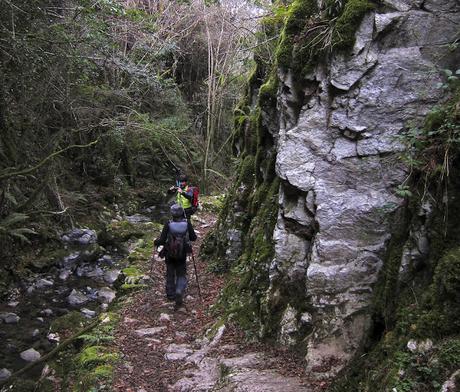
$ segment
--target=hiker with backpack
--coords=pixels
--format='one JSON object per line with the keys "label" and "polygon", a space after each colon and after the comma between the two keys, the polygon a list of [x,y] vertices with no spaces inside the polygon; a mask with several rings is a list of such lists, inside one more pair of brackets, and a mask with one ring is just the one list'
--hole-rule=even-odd
{"label": "hiker with backpack", "polygon": [[160,253],[160,257],[165,257],[166,267],[166,295],[169,300],[175,300],[175,308],[177,309],[182,305],[183,301],[184,291],[187,285],[186,272],[186,261],[187,253],[191,253],[192,249],[190,241],[195,241],[197,237],[190,221],[185,218],[184,209],[179,204],[174,204],[170,209],[172,220],[166,223],[163,228],[160,237],[154,241],[154,247],[164,245],[163,249]]}
{"label": "hiker with backpack", "polygon": [[187,220],[190,220],[191,215],[195,213],[198,207],[198,199],[199,191],[198,187],[194,186],[187,186],[187,175],[182,174],[177,177],[176,182],[176,186],[171,187],[168,191],[168,193],[176,193],[176,203],[181,206],[184,210]]}

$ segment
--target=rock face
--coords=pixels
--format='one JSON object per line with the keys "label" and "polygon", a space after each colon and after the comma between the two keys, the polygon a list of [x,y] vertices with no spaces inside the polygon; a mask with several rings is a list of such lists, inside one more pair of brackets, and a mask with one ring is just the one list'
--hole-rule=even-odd
{"label": "rock face", "polygon": [[[386,257],[389,243],[395,228],[393,218],[405,202],[397,196],[397,187],[404,182],[410,172],[399,156],[405,149],[401,136],[409,127],[419,124],[444,94],[436,85],[443,81],[441,68],[457,70],[460,60],[458,52],[450,52],[446,44],[456,41],[460,19],[459,1],[426,0],[382,0],[379,7],[367,12],[357,28],[354,46],[350,51],[333,53],[328,59],[308,68],[308,74],[301,76],[279,68],[275,114],[261,105],[262,123],[276,145],[276,175],[281,179],[276,227],[273,232],[274,255],[268,268],[268,289],[258,298],[262,312],[260,335],[276,333],[279,343],[300,347],[305,351],[308,371],[319,379],[330,379],[357,353],[366,340],[371,327],[370,306],[375,284]],[[402,282],[414,263],[419,262],[429,251],[425,228],[421,222],[413,231],[413,238],[406,246],[401,271]],[[257,260],[247,259],[247,234],[236,224],[226,228],[227,263],[231,265],[242,253],[246,252],[245,262],[257,268]],[[237,221],[237,211],[226,222]],[[258,97],[251,97],[252,109]],[[243,195],[247,191],[243,188],[238,194]],[[252,203],[257,196],[254,191]]]}
{"label": "rock face", "polygon": [[[383,262],[391,233],[389,216],[401,206],[402,200],[395,196],[395,188],[406,179],[408,172],[398,159],[398,154],[405,149],[397,137],[408,127],[407,122],[420,120],[441,97],[441,90],[435,87],[441,80],[437,66],[439,57],[447,52],[443,44],[454,41],[460,23],[458,4],[437,0],[424,2],[424,9],[420,8],[420,1],[402,1],[386,0],[384,9],[366,14],[356,34],[356,40],[351,55],[335,54],[328,65],[320,64],[307,77],[302,102],[295,102],[302,109],[297,117],[292,112],[294,97],[286,93],[295,90],[291,73],[281,73],[282,86],[278,89],[279,133],[277,139],[276,172],[283,181],[280,189],[279,214],[274,236],[275,244],[275,258],[270,268],[269,301],[277,300],[277,289],[284,285],[294,285],[304,291],[306,304],[311,310],[310,326],[306,346],[308,368],[320,378],[332,376],[343,367],[364,341],[370,325],[370,317],[365,310],[370,304],[373,287]],[[292,305],[288,304],[281,319],[279,339],[283,344],[294,345],[296,325],[302,324]],[[426,252],[426,241],[421,237],[419,247],[421,253]],[[454,67],[455,59],[451,57],[452,64],[445,63],[444,68]]]}

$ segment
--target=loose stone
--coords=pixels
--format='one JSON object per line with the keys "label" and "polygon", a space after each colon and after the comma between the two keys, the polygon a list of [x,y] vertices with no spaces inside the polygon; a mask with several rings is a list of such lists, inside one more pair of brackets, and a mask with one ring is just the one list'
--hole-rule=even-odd
{"label": "loose stone", "polygon": [[88,302],[88,298],[82,293],[81,292],[74,289],[73,289],[70,294],[67,298],[67,301],[70,305],[75,306],[81,305],[87,302]]}
{"label": "loose stone", "polygon": [[83,308],[80,310],[83,315],[88,318],[93,318],[96,314],[96,312],[88,309],[87,308]]}
{"label": "loose stone", "polygon": [[19,322],[20,318],[19,316],[14,313],[0,313],[0,319],[4,322],[8,324],[15,324]]}
{"label": "loose stone", "polygon": [[141,337],[151,336],[157,334],[167,328],[165,327],[155,327],[151,328],[146,328],[135,330],[136,335],[140,336]]}
{"label": "loose stone", "polygon": [[39,289],[40,289],[48,287],[52,287],[54,284],[55,283],[51,280],[45,279],[40,279],[35,283],[35,287]]}
{"label": "loose stone", "polygon": [[167,313],[164,313],[160,314],[160,316],[159,321],[161,322],[165,321],[169,322],[171,320],[170,315],[166,314]]}
{"label": "loose stone", "polygon": [[53,310],[52,310],[48,308],[43,310],[39,313],[46,316],[50,316],[53,315]]}
{"label": "loose stone", "polygon": [[3,381],[7,379],[11,376],[11,371],[5,368],[1,368],[3,369],[0,369],[0,381]]}
{"label": "loose stone", "polygon": [[105,272],[104,277],[104,281],[105,281],[110,284],[114,283],[118,278],[120,274],[121,271],[117,269],[113,269],[115,270],[110,270]]}
{"label": "loose stone", "polygon": [[107,287],[103,287],[105,288],[101,288],[98,293],[98,300],[103,303],[110,303],[114,300],[116,296],[116,292],[113,290]]}
{"label": "loose stone", "polygon": [[69,270],[63,270],[59,275],[59,279],[63,280],[67,280],[69,277],[71,273],[71,271]]}
{"label": "loose stone", "polygon": [[32,362],[36,361],[41,358],[41,354],[39,352],[32,348],[29,349],[24,351],[20,353],[20,357],[24,360],[28,362]]}

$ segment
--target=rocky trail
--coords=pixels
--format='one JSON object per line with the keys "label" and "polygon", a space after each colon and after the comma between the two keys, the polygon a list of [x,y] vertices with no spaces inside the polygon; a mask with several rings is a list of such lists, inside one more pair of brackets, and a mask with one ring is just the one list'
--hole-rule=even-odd
{"label": "rocky trail", "polygon": [[187,262],[188,286],[184,307],[174,311],[174,302],[167,300],[164,293],[165,279],[165,265],[162,259],[155,258],[151,273],[153,284],[147,289],[136,294],[124,304],[121,313],[121,321],[115,336],[115,344],[122,355],[116,369],[112,389],[116,391],[136,392],[187,391],[292,391],[301,392],[322,390],[323,385],[313,385],[304,373],[301,361],[291,353],[256,343],[245,343],[243,332],[233,325],[215,325],[218,316],[211,310],[223,285],[223,278],[208,271],[206,263],[196,257],[202,240],[215,222],[215,217],[207,213],[200,213],[193,223],[199,238],[193,245],[201,291],[204,298],[200,299],[194,273],[192,259]]}

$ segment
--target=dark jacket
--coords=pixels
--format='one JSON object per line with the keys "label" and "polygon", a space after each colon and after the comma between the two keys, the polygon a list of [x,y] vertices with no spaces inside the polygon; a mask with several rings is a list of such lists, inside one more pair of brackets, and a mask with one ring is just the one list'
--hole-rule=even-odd
{"label": "dark jacket", "polygon": [[[168,239],[169,228],[169,224],[172,222],[179,222],[184,221],[185,223],[185,219],[181,218],[181,219],[168,222],[164,224],[160,237],[155,240],[154,242],[154,246],[166,245],[167,237]],[[195,241],[197,238],[196,234],[190,221],[187,221],[187,227],[190,241]],[[167,251],[166,254],[167,256]]]}

